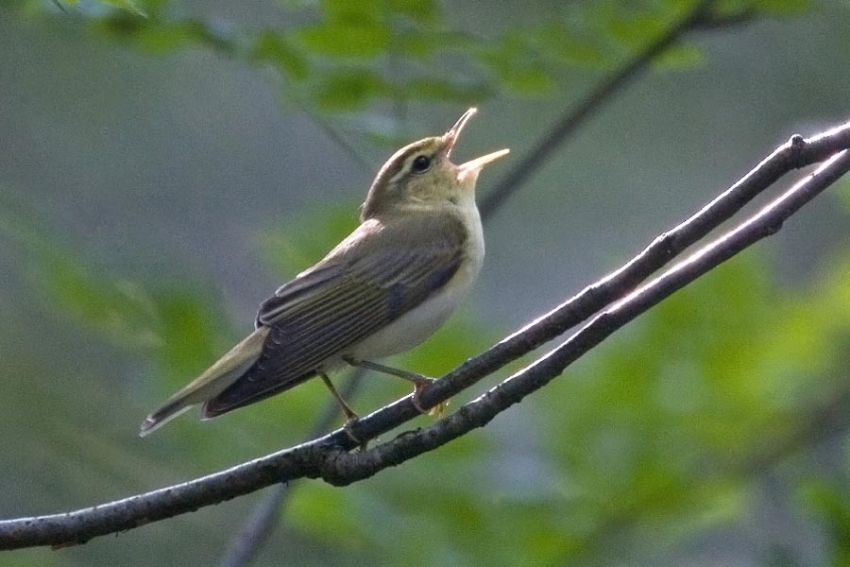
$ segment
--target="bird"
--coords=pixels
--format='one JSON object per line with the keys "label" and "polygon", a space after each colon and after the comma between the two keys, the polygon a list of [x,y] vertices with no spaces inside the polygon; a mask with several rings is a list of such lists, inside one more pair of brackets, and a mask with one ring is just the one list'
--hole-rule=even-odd
{"label": "bird", "polygon": [[432,378],[381,364],[374,360],[410,350],[432,335],[446,321],[471,288],[481,268],[485,251],[483,231],[475,199],[475,187],[481,168],[509,153],[506,148],[457,165],[449,161],[461,131],[477,109],[469,108],[445,134],[418,140],[396,151],[379,170],[360,209],[360,225],[321,260],[285,284],[259,306],[254,331],[227,352],[211,366],[146,417],[140,428],[140,436],[148,435],[192,407],[201,404],[201,419],[210,419],[286,391],[316,376],[322,379],[350,421],[357,417],[331,383],[328,372],[349,365],[399,377],[414,382],[414,402],[419,410],[418,397]]}

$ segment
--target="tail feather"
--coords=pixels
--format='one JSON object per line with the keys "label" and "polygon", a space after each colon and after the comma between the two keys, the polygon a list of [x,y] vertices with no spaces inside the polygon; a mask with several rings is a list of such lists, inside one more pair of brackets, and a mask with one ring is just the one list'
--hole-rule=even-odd
{"label": "tail feather", "polygon": [[230,350],[219,360],[197,378],[172,396],[159,408],[150,414],[141,425],[140,436],[144,437],[196,405],[216,396],[242,376],[259,358],[266,337],[269,331],[269,327],[260,327]]}
{"label": "tail feather", "polygon": [[144,437],[152,433],[172,420],[178,417],[192,408],[192,406],[180,403],[180,400],[170,404],[166,404],[148,416],[143,422],[140,428],[140,437]]}

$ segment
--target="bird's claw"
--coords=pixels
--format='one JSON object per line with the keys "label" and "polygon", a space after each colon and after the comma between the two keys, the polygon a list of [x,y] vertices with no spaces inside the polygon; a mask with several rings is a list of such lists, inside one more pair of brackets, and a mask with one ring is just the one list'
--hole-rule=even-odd
{"label": "bird's claw", "polygon": [[429,409],[423,408],[420,401],[420,397],[427,387],[436,380],[432,378],[422,377],[421,379],[416,381],[414,387],[414,392],[412,398],[412,403],[419,412],[434,417],[442,417],[448,405],[449,401],[447,400],[440,403]]}
{"label": "bird's claw", "polygon": [[342,429],[345,433],[357,446],[357,451],[364,451],[367,449],[368,441],[363,441],[358,438],[352,430],[353,425],[357,422],[359,418],[355,415],[354,417],[349,417],[344,424]]}

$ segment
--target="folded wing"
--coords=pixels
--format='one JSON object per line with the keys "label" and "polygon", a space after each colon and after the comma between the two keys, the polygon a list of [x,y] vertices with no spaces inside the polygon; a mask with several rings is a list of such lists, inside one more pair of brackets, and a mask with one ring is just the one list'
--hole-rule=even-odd
{"label": "folded wing", "polygon": [[453,277],[463,259],[465,231],[459,220],[445,215],[422,215],[401,222],[384,224],[376,220],[366,221],[323,260],[285,285],[259,307],[257,328],[268,327],[269,331],[258,360],[234,383],[204,404],[203,417],[213,417],[289,389],[314,376],[326,363],[336,360],[350,348],[424,301]]}

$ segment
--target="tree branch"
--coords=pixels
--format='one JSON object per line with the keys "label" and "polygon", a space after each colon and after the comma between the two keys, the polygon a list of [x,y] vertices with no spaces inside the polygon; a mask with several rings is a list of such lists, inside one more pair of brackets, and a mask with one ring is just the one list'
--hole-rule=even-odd
{"label": "tree branch", "polygon": [[[576,105],[571,105],[560,120],[538,141],[533,150],[522,159],[517,164],[482,201],[480,208],[482,219],[485,224],[543,163],[561,145],[616,94],[649,68],[652,61],[679,41],[684,34],[692,30],[713,29],[746,23],[754,19],[755,10],[748,10],[726,17],[709,16],[708,11],[714,1],[708,0],[698,4],[692,12],[669,28],[663,35],[624,65],[621,69],[611,74]],[[250,563],[259,548],[267,539],[279,518],[278,508],[284,504],[285,496],[292,490],[292,484],[281,485],[258,503],[249,520],[233,539],[220,567],[241,567]],[[337,415],[337,404],[331,401],[325,410]],[[314,432],[311,438],[322,434],[330,427],[329,423]],[[341,141],[335,132],[330,132],[336,141]],[[325,423],[326,412],[318,423]]]}
{"label": "tree branch", "polygon": [[595,317],[579,331],[551,352],[462,407],[459,411],[425,428],[404,434],[363,453],[339,453],[322,471],[322,477],[331,484],[346,485],[369,477],[390,466],[395,466],[485,425],[497,415],[545,385],[581,356],[639,315],[680,289],[758,241],[777,232],[791,215],[850,170],[850,151],[843,151],[831,158],[813,173],[738,227],[697,251],[650,282],[634,291]]}
{"label": "tree branch", "polygon": [[[790,170],[819,162],[843,152],[738,228],[608,308],[552,352],[452,414],[423,429],[402,435],[363,453],[347,454],[356,445],[343,429],[317,439],[196,480],[69,513],[0,521],[0,549],[45,545],[61,546],[84,542],[96,536],[125,530],[223,501],[275,484],[302,478],[322,478],[336,485],[349,484],[441,445],[476,427],[481,427],[506,408],[547,383],[575,359],[654,304],[749,245],[779,229],[782,222],[850,168],[850,136],[850,122],[806,141],[798,135],[777,149],[747,175],[689,219],[658,238],[628,264],[477,357],[466,362],[422,392],[419,402],[429,408],[455,395],[487,375],[560,334],[618,298],[732,215],[750,200]],[[350,430],[360,440],[372,439],[419,415],[409,395],[359,420]]]}

